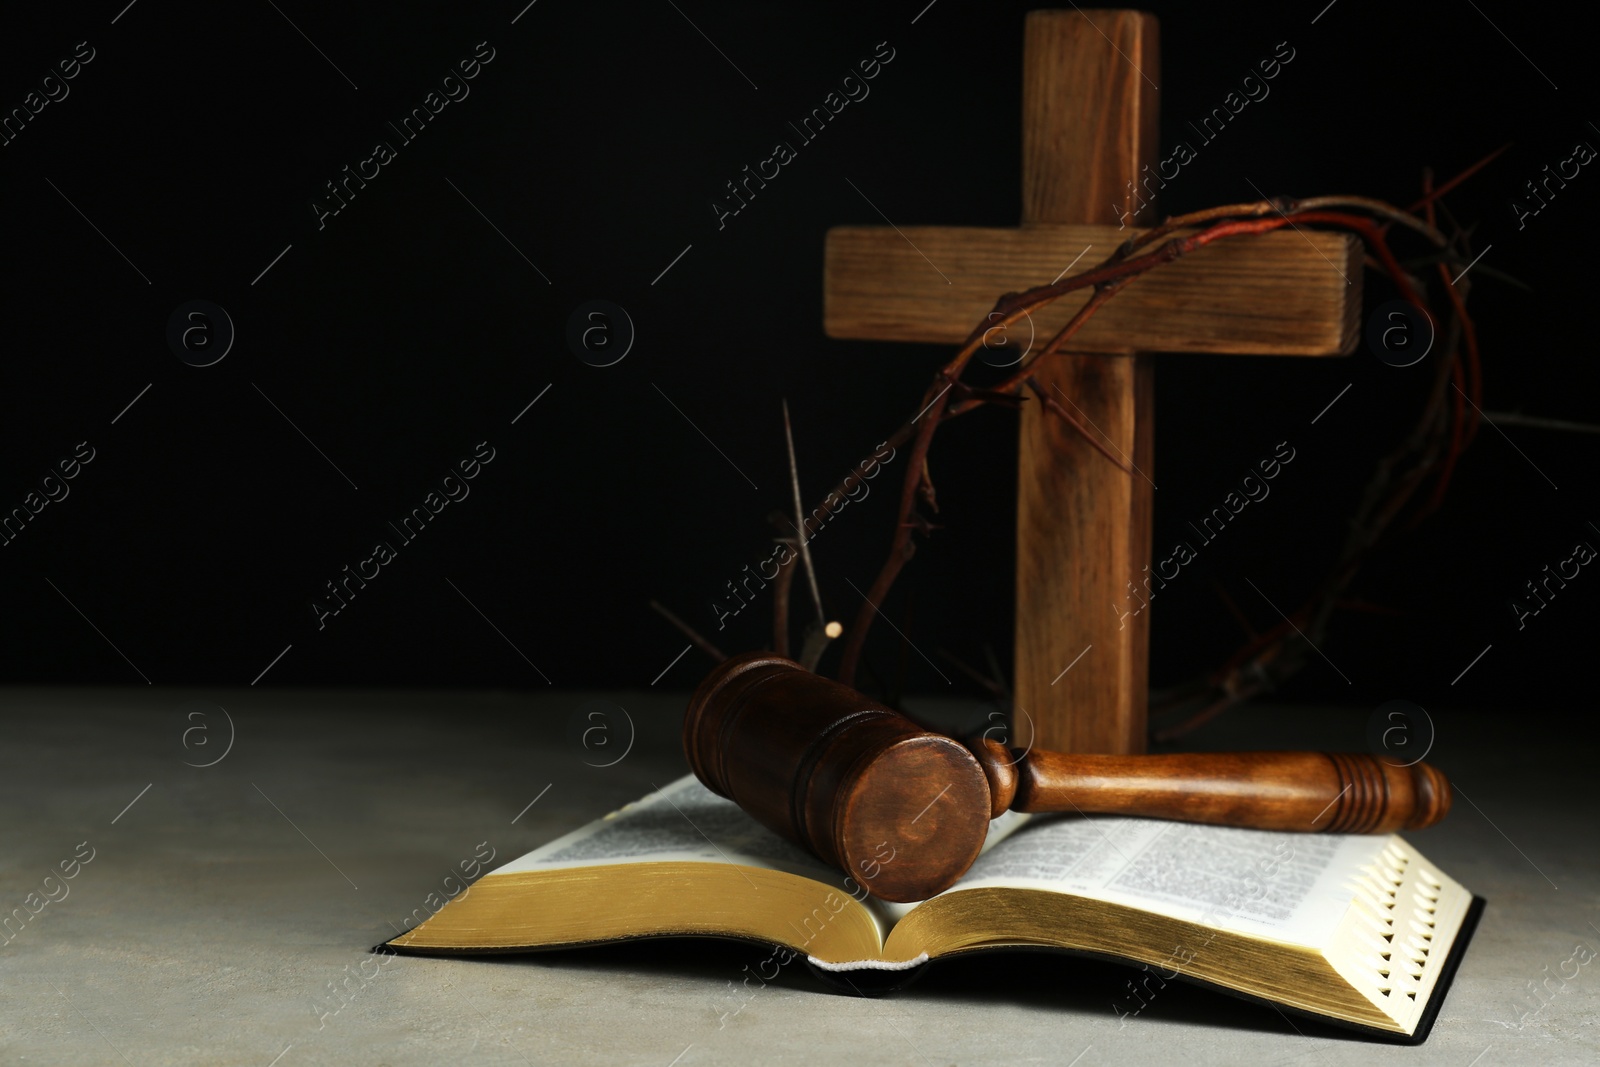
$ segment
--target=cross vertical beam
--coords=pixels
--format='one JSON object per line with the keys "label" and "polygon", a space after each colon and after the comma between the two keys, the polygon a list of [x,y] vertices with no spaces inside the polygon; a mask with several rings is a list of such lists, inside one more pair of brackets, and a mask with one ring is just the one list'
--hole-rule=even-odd
{"label": "cross vertical beam", "polygon": [[[1137,753],[1146,747],[1149,613],[1118,617],[1130,581],[1138,584],[1151,557],[1154,380],[1150,357],[1128,354],[1061,354],[1035,366],[1041,388],[1137,468],[1131,478],[1081,441],[1063,421],[1032,402],[1024,405],[1019,456],[1014,684],[1018,712],[1013,743],[1070,752]],[[1151,223],[1150,208],[1136,216],[1128,182],[1139,183],[1143,166],[1158,160],[1159,37],[1157,19],[1140,11],[1075,9],[1031,11],[1026,20],[1023,79],[1023,223]],[[1091,249],[1088,263],[1112,252],[1108,247]]]}

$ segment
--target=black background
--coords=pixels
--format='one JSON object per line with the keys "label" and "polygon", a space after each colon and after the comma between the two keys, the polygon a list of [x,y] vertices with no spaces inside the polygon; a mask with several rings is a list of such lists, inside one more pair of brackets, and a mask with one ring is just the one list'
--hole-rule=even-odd
{"label": "black background", "polygon": [[[0,509],[10,510],[81,440],[97,457],[0,555],[4,682],[246,685],[287,647],[260,685],[647,686],[686,642],[646,606],[655,597],[731,651],[762,646],[771,617],[763,600],[719,633],[709,600],[771,548],[766,513],[788,501],[779,401],[790,402],[808,504],[911,412],[945,348],[827,340],[821,333],[821,248],[830,225],[893,222],[1010,226],[1018,218],[1021,4],[912,0],[900,4],[572,3],[509,3],[321,8],[287,0],[228,6],[120,0],[35,15],[0,40],[0,106],[9,111],[83,40],[96,56],[0,155],[6,356],[0,398]],[[1169,214],[1269,194],[1355,193],[1410,204],[1426,165],[1447,178],[1509,140],[1515,146],[1446,201],[1487,251],[1471,298],[1485,352],[1485,408],[1595,422],[1590,229],[1596,210],[1589,168],[1520,231],[1509,204],[1521,185],[1596,131],[1588,38],[1522,4],[1312,2],[1150,5],[1163,22],[1163,151],[1285,40],[1296,58],[1163,194]],[[1443,509],[1372,562],[1355,593],[1386,612],[1340,614],[1322,649],[1353,684],[1315,658],[1284,695],[1374,705],[1391,698],[1573,712],[1600,584],[1585,571],[1520,632],[1507,600],[1583,538],[1597,545],[1593,435],[1485,425],[1462,463]],[[1219,582],[1260,628],[1277,618],[1246,582],[1296,604],[1328,568],[1371,466],[1410,425],[1430,369],[1385,367],[1364,350],[1345,360],[1168,356],[1158,361],[1156,545],[1163,550],[1283,439],[1298,451],[1267,500],[1249,509],[1155,605],[1152,680],[1170,683],[1218,663],[1244,636],[1215,592]],[[977,696],[934,650],[981,662],[986,641],[1009,664],[1016,417],[994,410],[949,425],[932,454],[945,524],[907,570],[887,612],[957,682],[951,687],[883,625],[869,642],[869,664],[892,686]],[[310,602],[485,439],[497,456],[429,529],[321,631]],[[711,200],[884,40],[896,53],[875,81],[744,210],[719,231]],[[867,502],[842,512],[814,545],[830,615],[848,619],[889,542],[896,465]],[[639,335],[626,360],[605,369],[580,363],[563,339],[572,309],[597,297],[626,307]],[[224,306],[238,330],[233,350],[213,367],[188,367],[166,345],[167,316],[196,297]],[[387,130],[484,40],[495,58],[411,145]],[[381,138],[397,145],[395,160],[320,231],[310,203]],[[691,651],[658,684],[687,689],[709,663]],[[1368,309],[1390,295],[1369,276]]]}

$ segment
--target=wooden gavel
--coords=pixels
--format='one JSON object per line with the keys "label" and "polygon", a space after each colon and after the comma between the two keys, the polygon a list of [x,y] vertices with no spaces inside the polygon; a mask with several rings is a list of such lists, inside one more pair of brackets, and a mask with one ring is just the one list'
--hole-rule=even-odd
{"label": "wooden gavel", "polygon": [[709,789],[734,801],[762,824],[850,874],[872,894],[888,901],[919,901],[950,887],[977,859],[991,819],[1008,810],[1139,816],[1270,830],[1377,833],[1431,826],[1449,812],[1451,793],[1447,778],[1426,763],[1398,767],[1364,753],[1258,752],[1118,756],[1012,751],[995,741],[977,737],[965,743],[925,730],[898,712],[772,653],[751,653],[725,660],[703,680],[691,698],[684,725],[684,747],[691,769]]}

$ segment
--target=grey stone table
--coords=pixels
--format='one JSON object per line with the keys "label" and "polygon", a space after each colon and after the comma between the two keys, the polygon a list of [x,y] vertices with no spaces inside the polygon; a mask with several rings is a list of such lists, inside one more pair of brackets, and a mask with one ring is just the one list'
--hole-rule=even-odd
{"label": "grey stone table", "polygon": [[[0,689],[0,911],[12,918],[0,948],[0,1064],[268,1065],[351,1064],[910,1064],[1426,1064],[1444,1067],[1600,1062],[1600,962],[1589,963],[1537,1002],[1531,986],[1566,969],[1577,944],[1600,950],[1594,752],[1538,730],[1531,718],[1439,713],[1433,759],[1460,785],[1455,813],[1441,826],[1413,836],[1422,850],[1490,904],[1430,1040],[1419,1049],[1371,1044],[1206,991],[1173,985],[1124,1026],[1110,1009],[1131,971],[1044,955],[1015,954],[947,964],[910,989],[880,1001],[833,995],[795,965],[743,1003],[729,993],[761,953],[723,942],[668,942],[486,960],[397,959],[382,968],[367,953],[485,843],[505,860],[642,795],[686,769],[677,748],[681,694],[260,691]],[[1365,710],[1250,707],[1220,721],[1194,747],[1364,747]],[[974,705],[915,705],[926,716],[979,716]],[[588,718],[610,700],[629,717]],[[597,725],[587,750],[572,740]],[[65,860],[74,877],[49,879]]]}

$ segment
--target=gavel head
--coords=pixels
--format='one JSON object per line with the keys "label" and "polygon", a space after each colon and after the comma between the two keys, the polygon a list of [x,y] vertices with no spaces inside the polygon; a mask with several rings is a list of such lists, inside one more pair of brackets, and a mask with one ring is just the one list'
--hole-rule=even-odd
{"label": "gavel head", "polygon": [[983,768],[963,743],[922,729],[901,714],[785,658],[767,652],[732,657],[713,670],[693,693],[684,724],[684,749],[693,772],[710,790],[730,799],[765,826],[847,872],[872,895],[897,903],[921,900],[949,887],[972,865],[985,839],[991,814],[991,790]]}

